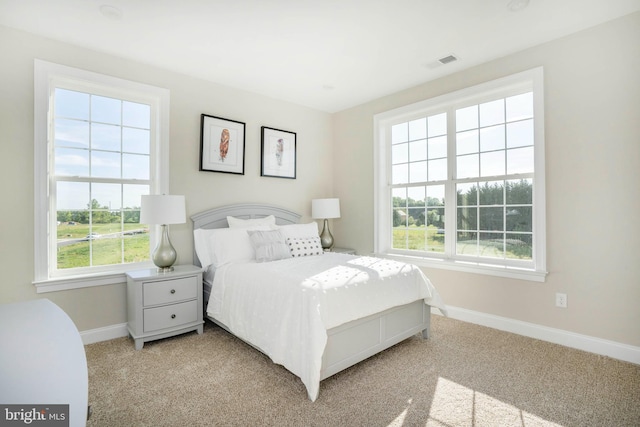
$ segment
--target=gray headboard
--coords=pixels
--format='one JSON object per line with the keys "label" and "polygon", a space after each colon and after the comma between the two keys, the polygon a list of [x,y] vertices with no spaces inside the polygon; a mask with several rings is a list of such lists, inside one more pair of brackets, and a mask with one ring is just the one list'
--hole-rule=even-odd
{"label": "gray headboard", "polygon": [[[251,219],[260,218],[272,215],[276,218],[276,224],[281,225],[295,224],[299,222],[301,215],[289,210],[274,205],[262,204],[235,204],[215,208],[195,214],[190,217],[192,221],[194,230],[203,228],[208,229],[224,228],[228,227],[227,216],[231,216],[243,219]],[[196,265],[200,265],[197,255],[194,249],[193,260]]]}

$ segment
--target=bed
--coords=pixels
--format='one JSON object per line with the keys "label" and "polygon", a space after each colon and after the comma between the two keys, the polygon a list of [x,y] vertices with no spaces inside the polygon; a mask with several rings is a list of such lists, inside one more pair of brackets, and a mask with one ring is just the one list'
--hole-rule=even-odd
{"label": "bed", "polygon": [[[306,388],[310,400],[316,401],[321,381],[359,362],[420,332],[425,339],[429,338],[431,308],[436,307],[445,315],[447,309],[435,289],[418,267],[381,258],[321,252],[317,223],[299,224],[301,215],[278,206],[258,204],[238,204],[211,209],[192,216],[194,235],[194,263],[204,268],[203,298],[206,318],[261,351],[300,378]],[[283,249],[284,240],[288,249]]]}

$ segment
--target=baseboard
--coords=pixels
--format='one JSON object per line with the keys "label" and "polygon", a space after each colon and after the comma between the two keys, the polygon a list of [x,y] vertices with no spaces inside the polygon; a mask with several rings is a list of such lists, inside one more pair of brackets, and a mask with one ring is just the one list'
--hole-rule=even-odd
{"label": "baseboard", "polygon": [[[484,313],[451,306],[447,306],[448,316],[455,319],[521,335],[593,353],[640,365],[640,347],[633,346],[617,342],[579,334],[563,330]],[[442,314],[437,310],[432,310],[432,314]]]}
{"label": "baseboard", "polygon": [[[459,320],[529,337],[597,354],[640,365],[640,347],[602,339],[558,329],[512,319],[451,306],[447,306],[448,317]],[[85,345],[102,341],[128,336],[127,324],[123,323],[81,332],[82,341]],[[432,309],[433,314],[441,315],[440,310]]]}
{"label": "baseboard", "polygon": [[95,329],[80,332],[81,337],[84,345],[90,344],[102,341],[123,337],[128,335],[127,323],[123,323]]}

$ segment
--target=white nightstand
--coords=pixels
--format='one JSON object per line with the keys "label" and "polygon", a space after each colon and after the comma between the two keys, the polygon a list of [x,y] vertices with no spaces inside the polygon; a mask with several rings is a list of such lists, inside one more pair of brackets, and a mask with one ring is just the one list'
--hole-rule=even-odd
{"label": "white nightstand", "polygon": [[333,247],[330,252],[341,253],[355,255],[356,253],[357,252],[353,249],[347,248]]}
{"label": "white nightstand", "polygon": [[166,273],[158,273],[156,268],[127,272],[127,301],[128,327],[129,333],[134,340],[136,350],[142,349],[145,342],[172,336],[195,330],[201,335],[203,331],[202,268],[190,265],[174,266],[174,271]]}

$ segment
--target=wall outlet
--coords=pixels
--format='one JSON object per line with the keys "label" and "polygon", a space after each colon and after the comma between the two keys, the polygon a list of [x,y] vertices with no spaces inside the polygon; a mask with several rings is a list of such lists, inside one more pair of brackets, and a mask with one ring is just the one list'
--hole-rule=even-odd
{"label": "wall outlet", "polygon": [[556,293],[556,306],[562,308],[567,308],[567,294],[561,293]]}

